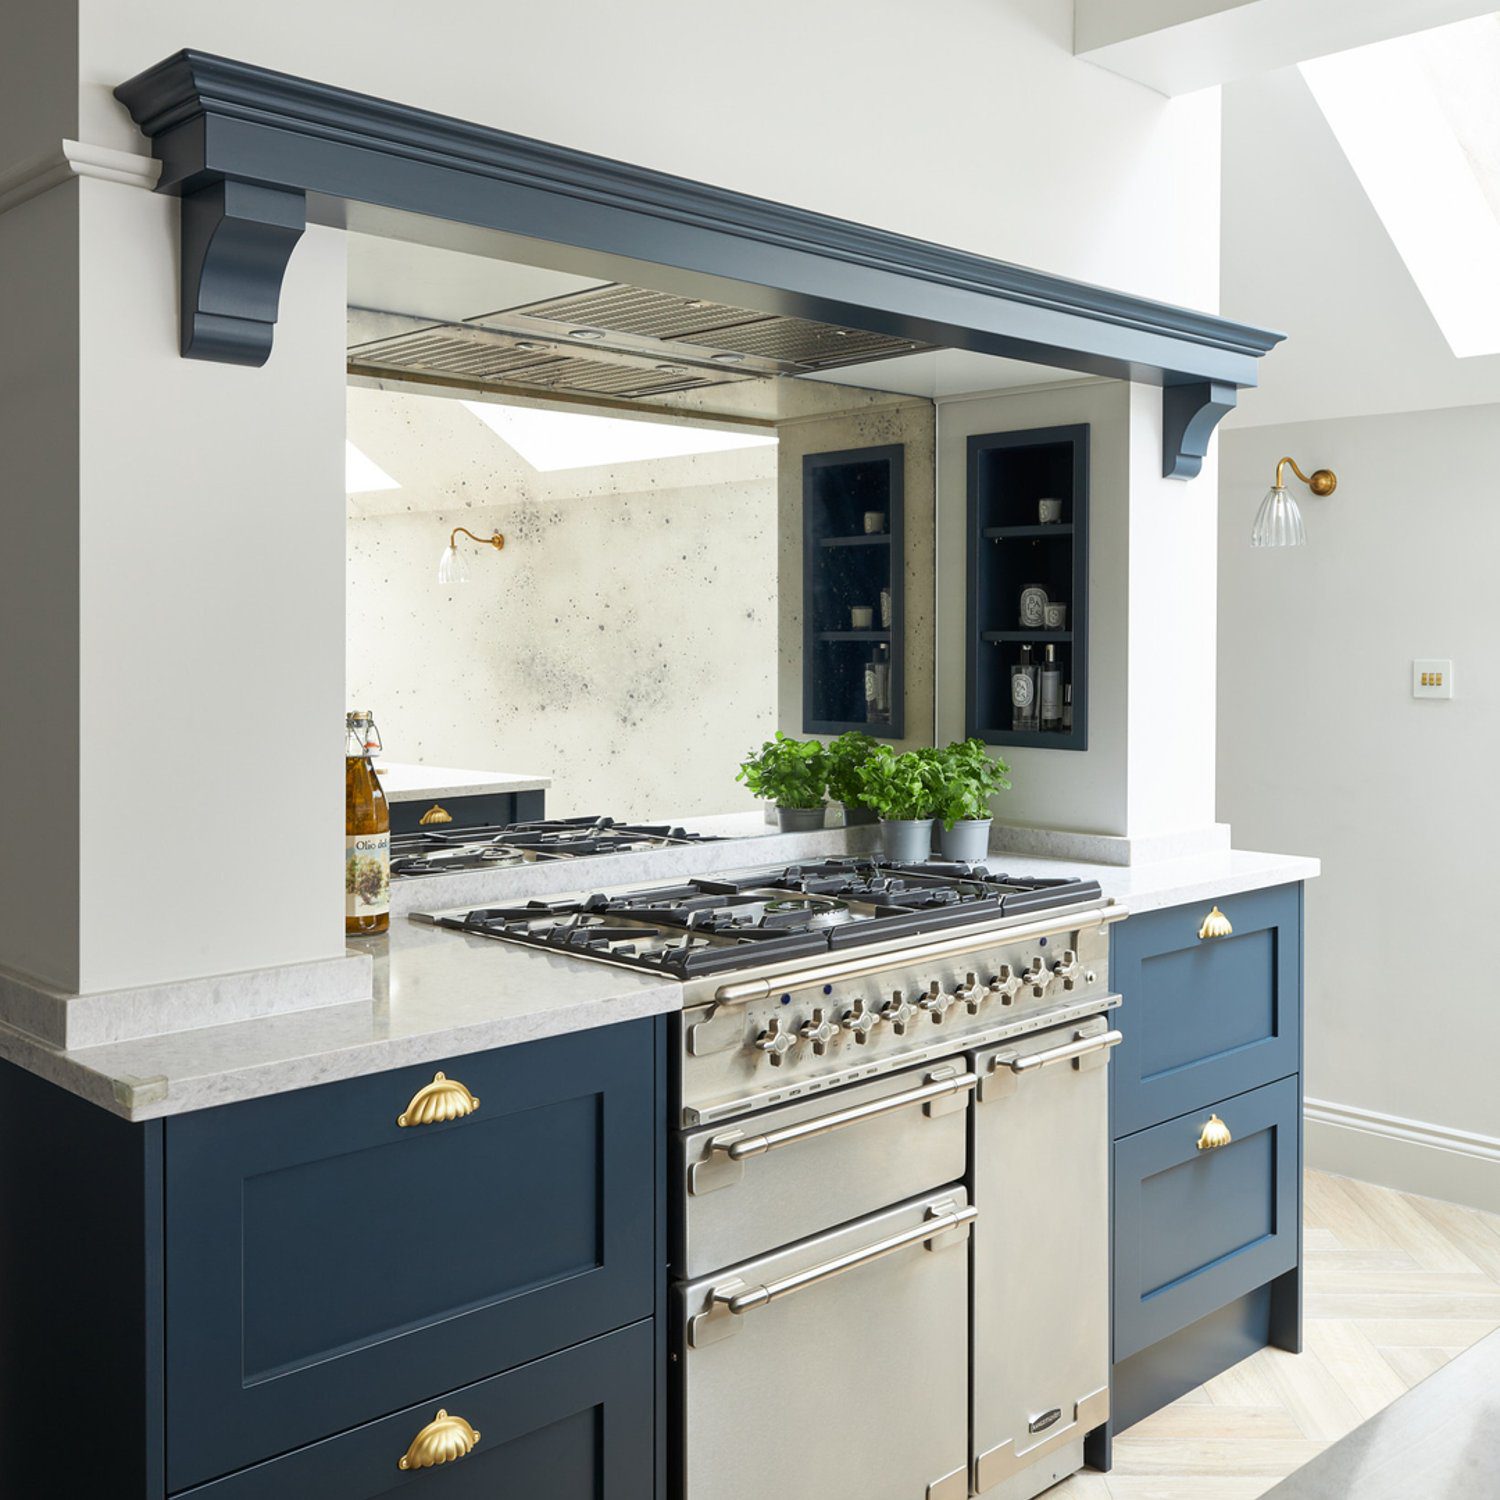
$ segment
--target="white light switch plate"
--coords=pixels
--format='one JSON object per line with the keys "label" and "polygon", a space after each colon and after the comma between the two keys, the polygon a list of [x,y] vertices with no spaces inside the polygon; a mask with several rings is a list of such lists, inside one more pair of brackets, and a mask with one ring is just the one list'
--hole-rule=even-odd
{"label": "white light switch plate", "polygon": [[1417,659],[1412,662],[1412,694],[1414,698],[1452,699],[1453,695],[1453,664],[1451,659]]}

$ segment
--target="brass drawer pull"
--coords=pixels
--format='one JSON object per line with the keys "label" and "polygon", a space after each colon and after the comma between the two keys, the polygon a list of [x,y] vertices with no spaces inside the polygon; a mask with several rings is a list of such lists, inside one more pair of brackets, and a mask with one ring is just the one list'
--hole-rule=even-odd
{"label": "brass drawer pull", "polygon": [[1196,1145],[1199,1151],[1214,1150],[1232,1143],[1233,1136],[1227,1126],[1215,1113],[1202,1128]]}
{"label": "brass drawer pull", "polygon": [[450,824],[453,820],[452,815],[438,803],[434,803],[432,807],[422,815],[418,822],[422,826],[428,826],[442,824]]}
{"label": "brass drawer pull", "polygon": [[398,1468],[403,1471],[431,1468],[466,1457],[480,1441],[481,1435],[463,1418],[450,1415],[440,1408],[435,1419],[419,1431],[398,1463]]}
{"label": "brass drawer pull", "polygon": [[1226,937],[1232,935],[1233,929],[1231,922],[1215,904],[1198,929],[1199,940],[1207,940]]}
{"label": "brass drawer pull", "polygon": [[461,1082],[450,1080],[439,1070],[431,1083],[418,1090],[403,1113],[398,1117],[397,1124],[403,1128],[444,1122],[469,1116],[478,1110],[481,1102]]}

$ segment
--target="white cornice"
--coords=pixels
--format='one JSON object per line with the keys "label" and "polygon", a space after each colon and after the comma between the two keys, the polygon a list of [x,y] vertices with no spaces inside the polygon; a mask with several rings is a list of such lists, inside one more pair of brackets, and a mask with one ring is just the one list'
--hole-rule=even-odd
{"label": "white cornice", "polygon": [[56,149],[0,172],[0,213],[4,213],[76,177],[86,177],[149,189],[154,188],[160,173],[160,163],[149,157],[64,139]]}

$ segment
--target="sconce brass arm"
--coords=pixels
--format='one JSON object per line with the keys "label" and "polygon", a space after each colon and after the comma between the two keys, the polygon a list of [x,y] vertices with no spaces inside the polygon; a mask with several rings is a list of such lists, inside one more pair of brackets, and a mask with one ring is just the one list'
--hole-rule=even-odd
{"label": "sconce brass arm", "polygon": [[477,543],[483,545],[490,545],[498,550],[503,548],[505,544],[505,537],[497,531],[490,537],[480,537],[465,527],[458,526],[451,530],[449,548],[456,547],[456,538],[458,534],[462,533]]}

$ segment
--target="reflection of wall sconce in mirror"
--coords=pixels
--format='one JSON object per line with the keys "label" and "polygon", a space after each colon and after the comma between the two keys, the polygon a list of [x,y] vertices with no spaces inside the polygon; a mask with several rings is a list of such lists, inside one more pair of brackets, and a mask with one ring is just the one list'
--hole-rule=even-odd
{"label": "reflection of wall sconce in mirror", "polygon": [[1305,474],[1292,458],[1284,457],[1277,464],[1274,486],[1268,491],[1257,513],[1252,530],[1252,545],[1256,547],[1288,547],[1305,545],[1306,538],[1300,509],[1296,500],[1287,489],[1284,480],[1284,470],[1288,465],[1314,496],[1325,497],[1333,493],[1337,485],[1336,475],[1329,469],[1317,469],[1311,475]]}
{"label": "reflection of wall sconce in mirror", "polygon": [[469,572],[465,557],[457,548],[457,538],[461,533],[479,545],[492,547],[498,551],[505,546],[504,535],[497,531],[488,537],[480,537],[461,525],[453,529],[447,546],[442,553],[438,567],[438,580],[440,584],[462,584],[469,580]]}

